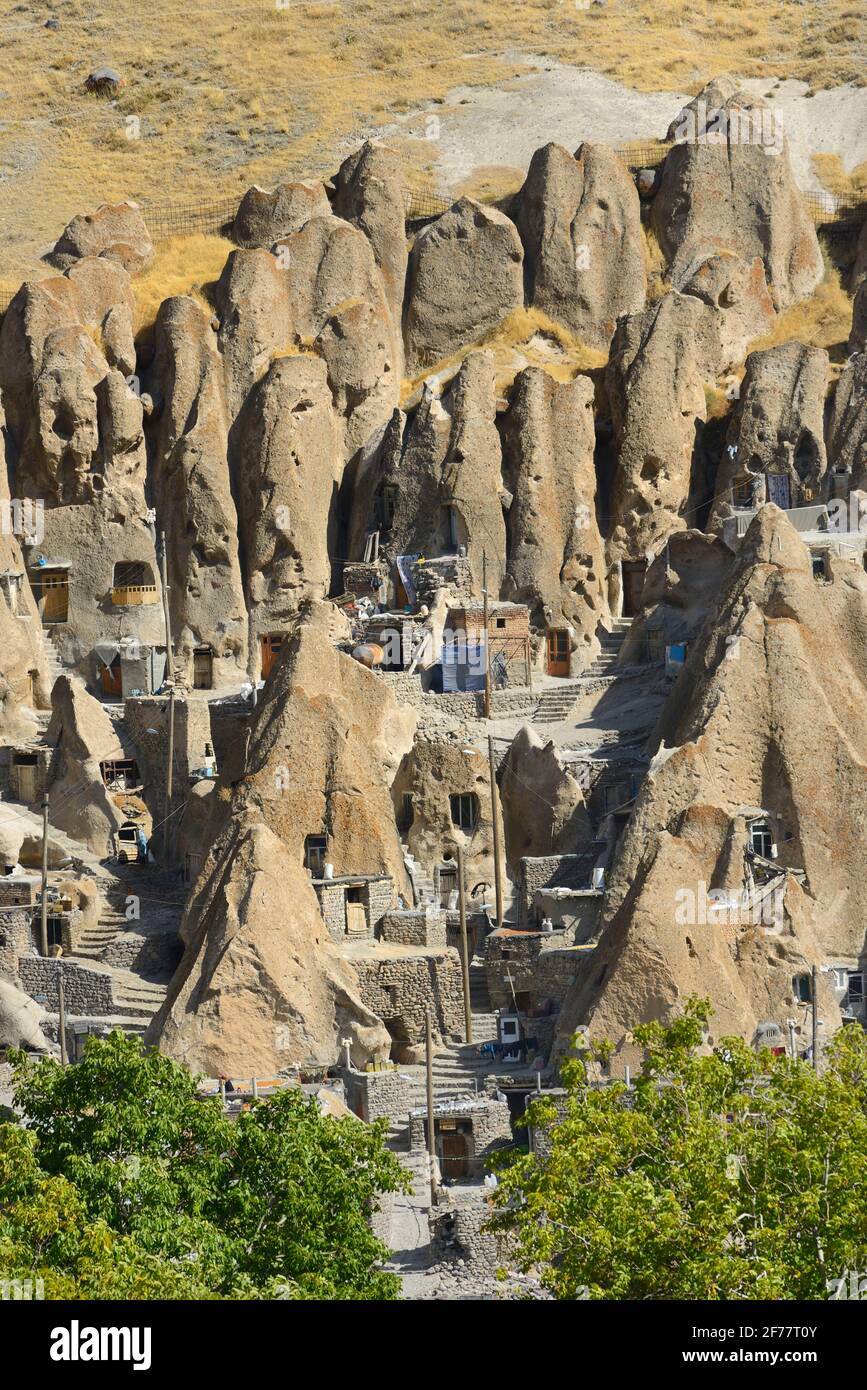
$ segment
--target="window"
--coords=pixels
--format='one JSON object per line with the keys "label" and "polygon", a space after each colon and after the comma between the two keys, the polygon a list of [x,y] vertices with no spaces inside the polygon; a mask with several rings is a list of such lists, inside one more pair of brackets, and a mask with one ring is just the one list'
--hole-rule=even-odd
{"label": "window", "polygon": [[501,617],[497,617],[495,621],[496,627],[499,629],[504,629],[506,626],[506,619]]}
{"label": "window", "polygon": [[753,495],[753,479],[747,475],[735,479],[732,488],[732,497],[733,505],[738,508],[748,508],[752,505]]}
{"label": "window", "polygon": [[321,879],[324,875],[324,870],[327,841],[325,835],[308,835],[305,840],[305,866],[314,878]]}
{"label": "window", "polygon": [[113,582],[113,587],[123,587],[136,585],[149,584],[153,583],[153,575],[149,566],[141,562],[119,562],[114,565]]}
{"label": "window", "polygon": [[793,993],[796,1001],[802,1003],[810,1003],[812,999],[812,985],[811,976],[807,974],[802,974],[793,977]]}
{"label": "window", "polygon": [[846,1003],[850,1012],[859,1016],[864,1016],[864,974],[860,972],[849,972]]}
{"label": "window", "polygon": [[474,831],[477,820],[477,797],[473,794],[451,794],[450,801],[451,820],[454,826],[464,832],[469,834]]}
{"label": "window", "polygon": [[142,785],[136,761],[131,760],[110,760],[102,762],[100,766],[103,782],[108,789],[114,791],[121,791],[134,789]]}
{"label": "window", "polygon": [[827,568],[827,558],[824,553],[817,555],[813,555],[811,561],[813,578],[818,581],[823,582],[827,579],[828,575]]}
{"label": "window", "polygon": [[771,859],[773,855],[773,840],[769,826],[766,821],[755,821],[750,827],[750,847],[754,853],[766,859]]}

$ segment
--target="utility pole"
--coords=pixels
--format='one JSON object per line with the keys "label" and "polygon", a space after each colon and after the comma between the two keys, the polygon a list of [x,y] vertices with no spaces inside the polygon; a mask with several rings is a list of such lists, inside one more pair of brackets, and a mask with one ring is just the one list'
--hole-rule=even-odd
{"label": "utility pole", "polygon": [[48,839],[49,807],[49,794],[46,789],[43,796],[42,809],[43,814],[42,835],[41,892],[40,950],[43,957],[48,957],[48,938],[47,919]]}
{"label": "utility pole", "polygon": [[58,986],[59,1028],[60,1041],[61,1065],[66,1066],[68,1062],[66,1027],[65,986],[62,964],[59,963]]}
{"label": "utility pole", "polygon": [[436,1159],[434,1128],[433,1073],[433,1053],[431,1011],[427,1008],[425,1018],[427,1114],[428,1150],[431,1207],[437,1204]]}
{"label": "utility pole", "polygon": [[462,969],[466,1042],[470,1044],[473,1040],[470,989],[467,926],[465,871],[463,849],[459,844],[457,850],[460,926],[462,949]]}
{"label": "utility pole", "polygon": [[484,705],[484,716],[487,721],[491,716],[491,693],[488,626],[489,618],[486,558],[486,551],[483,551],[483,616],[485,663]]}
{"label": "utility pole", "polygon": [[814,1070],[818,1071],[818,1000],[817,996],[818,972],[815,963],[812,968],[812,981],[811,985],[812,1001],[812,1061]]}
{"label": "utility pole", "polygon": [[167,557],[165,532],[161,532],[161,561],[162,597],[164,614],[166,649],[166,672],[168,681],[174,681],[174,664],[169,601],[169,591],[167,571]]}
{"label": "utility pole", "polygon": [[492,825],[494,852],[496,915],[497,929],[501,928],[503,924],[503,893],[501,852],[499,832],[498,786],[497,786],[492,737],[488,734],[488,753],[490,784]]}

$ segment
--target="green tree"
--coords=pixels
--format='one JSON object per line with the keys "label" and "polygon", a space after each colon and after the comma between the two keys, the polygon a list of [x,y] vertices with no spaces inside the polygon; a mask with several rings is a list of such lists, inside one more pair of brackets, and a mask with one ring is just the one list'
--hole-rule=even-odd
{"label": "green tree", "polygon": [[860,1028],[845,1027],[832,1042],[821,1074],[805,1063],[754,1051],[739,1039],[723,1039],[710,1055],[698,1055],[710,1011],[708,1001],[691,999],[671,1027],[655,1023],[634,1030],[647,1052],[640,1074],[630,1091],[620,1081],[601,1088],[589,1085],[586,1062],[575,1057],[562,1066],[565,1095],[560,1105],[545,1097],[529,1108],[527,1120],[542,1138],[536,1153],[502,1156],[493,1227],[513,1233],[520,1268],[541,1268],[544,1283],[559,1299],[827,1299],[830,1282],[853,1270],[867,1271],[867,1039]]}
{"label": "green tree", "polygon": [[[316,1101],[293,1089],[255,1103],[236,1119],[226,1116],[218,1099],[198,1100],[195,1079],[184,1067],[116,1032],[105,1040],[90,1040],[82,1063],[65,1069],[52,1060],[17,1059],[15,1100],[27,1117],[28,1185],[22,1188],[13,1162],[0,1167],[0,1240],[8,1240],[11,1266],[39,1278],[44,1269],[85,1289],[140,1281],[141,1294],[79,1293],[84,1297],[166,1297],[158,1288],[174,1274],[184,1297],[277,1297],[307,1299],[386,1299],[398,1297],[399,1281],[380,1267],[389,1252],[371,1233],[368,1217],[382,1193],[407,1189],[407,1176],[383,1143],[383,1126],[323,1116]],[[39,1204],[48,1202],[58,1229],[47,1247],[35,1238]],[[0,1125],[0,1154],[20,1152],[23,1130]],[[60,1238],[70,1222],[83,1221],[82,1246]],[[97,1264],[87,1264],[94,1250],[100,1255]]]}

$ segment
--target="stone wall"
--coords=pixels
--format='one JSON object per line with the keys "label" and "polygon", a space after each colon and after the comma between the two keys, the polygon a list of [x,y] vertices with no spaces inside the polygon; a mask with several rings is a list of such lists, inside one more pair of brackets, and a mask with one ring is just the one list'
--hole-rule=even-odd
{"label": "stone wall", "polygon": [[493,1279],[507,1257],[507,1246],[504,1236],[482,1230],[494,1212],[484,1188],[477,1193],[465,1194],[455,1197],[446,1194],[430,1214],[431,1251],[432,1261],[435,1265],[458,1265],[462,1276],[478,1280]]}
{"label": "stone wall", "polygon": [[380,923],[380,939],[385,942],[412,945],[436,947],[446,947],[449,943],[447,939],[447,920],[445,911],[434,909],[417,909],[411,910],[390,911],[383,916]]}
{"label": "stone wall", "polygon": [[362,1119],[369,1122],[381,1117],[400,1119],[407,1115],[414,1082],[410,1076],[397,1070],[366,1072],[344,1069],[342,1075],[346,1091],[346,1101],[349,1108]]}
{"label": "stone wall", "polygon": [[425,1037],[425,1013],[431,1008],[434,1026],[444,1037],[463,1038],[463,1004],[461,964],[457,953],[447,948],[441,951],[430,950],[416,956],[363,959],[353,957],[352,964],[357,974],[363,1003],[381,1018],[397,1041],[420,1042]]}
{"label": "stone wall", "polygon": [[19,972],[19,958],[29,950],[32,941],[31,930],[31,921],[34,910],[30,905],[0,911],[0,977],[16,983]]}
{"label": "stone wall", "polygon": [[112,977],[110,971],[85,967],[69,961],[27,955],[19,957],[19,973],[24,991],[32,996],[45,995],[48,1001],[44,1006],[51,1013],[59,1010],[58,978],[62,969],[65,985],[65,1006],[68,1015],[86,1015],[108,1016],[115,1012],[112,993]]}
{"label": "stone wall", "polygon": [[[467,1145],[468,1177],[472,1179],[484,1176],[487,1160],[493,1152],[513,1143],[508,1102],[486,1097],[481,1097],[463,1106],[458,1102],[434,1105],[435,1135],[437,1139],[444,1133],[443,1122],[450,1127],[448,1132],[453,1132],[456,1127],[465,1137]],[[416,1150],[427,1149],[427,1116],[425,1110],[414,1110],[410,1117],[410,1148]],[[437,1153],[440,1154],[440,1144],[436,1143]]]}
{"label": "stone wall", "polygon": [[347,888],[357,886],[361,891],[360,896],[365,912],[369,936],[373,936],[384,916],[391,909],[394,898],[394,882],[389,876],[382,876],[349,883],[341,879],[333,880],[317,880],[314,884],[324,921],[332,940],[340,942],[346,939],[346,908]]}
{"label": "stone wall", "polygon": [[132,924],[120,930],[104,950],[102,958],[109,966],[132,970],[146,976],[168,976],[177,968],[184,950],[177,930],[158,925],[150,928],[140,923]]}

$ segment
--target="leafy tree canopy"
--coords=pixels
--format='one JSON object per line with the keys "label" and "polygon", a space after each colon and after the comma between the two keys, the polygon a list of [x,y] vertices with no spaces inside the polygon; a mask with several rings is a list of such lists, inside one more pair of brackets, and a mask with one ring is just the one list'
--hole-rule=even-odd
{"label": "leafy tree canopy", "polygon": [[710,1013],[709,1002],[692,998],[673,1025],[649,1024],[633,1030],[646,1052],[641,1072],[631,1089],[621,1082],[592,1087],[584,1059],[572,1058],[562,1068],[565,1096],[533,1103],[526,1118],[537,1134],[536,1153],[502,1155],[493,1227],[512,1232],[521,1268],[540,1268],[545,1285],[560,1299],[828,1299],[830,1282],[850,1271],[867,1269],[867,1038],[859,1027],[845,1027],[833,1039],[819,1074],[806,1063],[755,1051],[738,1038],[723,1039],[710,1055],[699,1055]]}
{"label": "leafy tree canopy", "polygon": [[90,1039],[82,1063],[64,1068],[49,1058],[36,1062],[16,1053],[16,1102],[27,1117],[27,1126],[0,1124],[0,1262],[7,1278],[44,1278],[46,1298],[200,1298],[391,1299],[399,1296],[398,1280],[380,1267],[389,1253],[371,1232],[368,1218],[382,1193],[406,1190],[407,1177],[383,1141],[384,1121],[370,1127],[354,1119],[322,1116],[317,1102],[293,1088],[259,1101],[235,1119],[225,1115],[219,1099],[198,1100],[195,1078],[181,1065],[116,1032],[106,1040]]}

